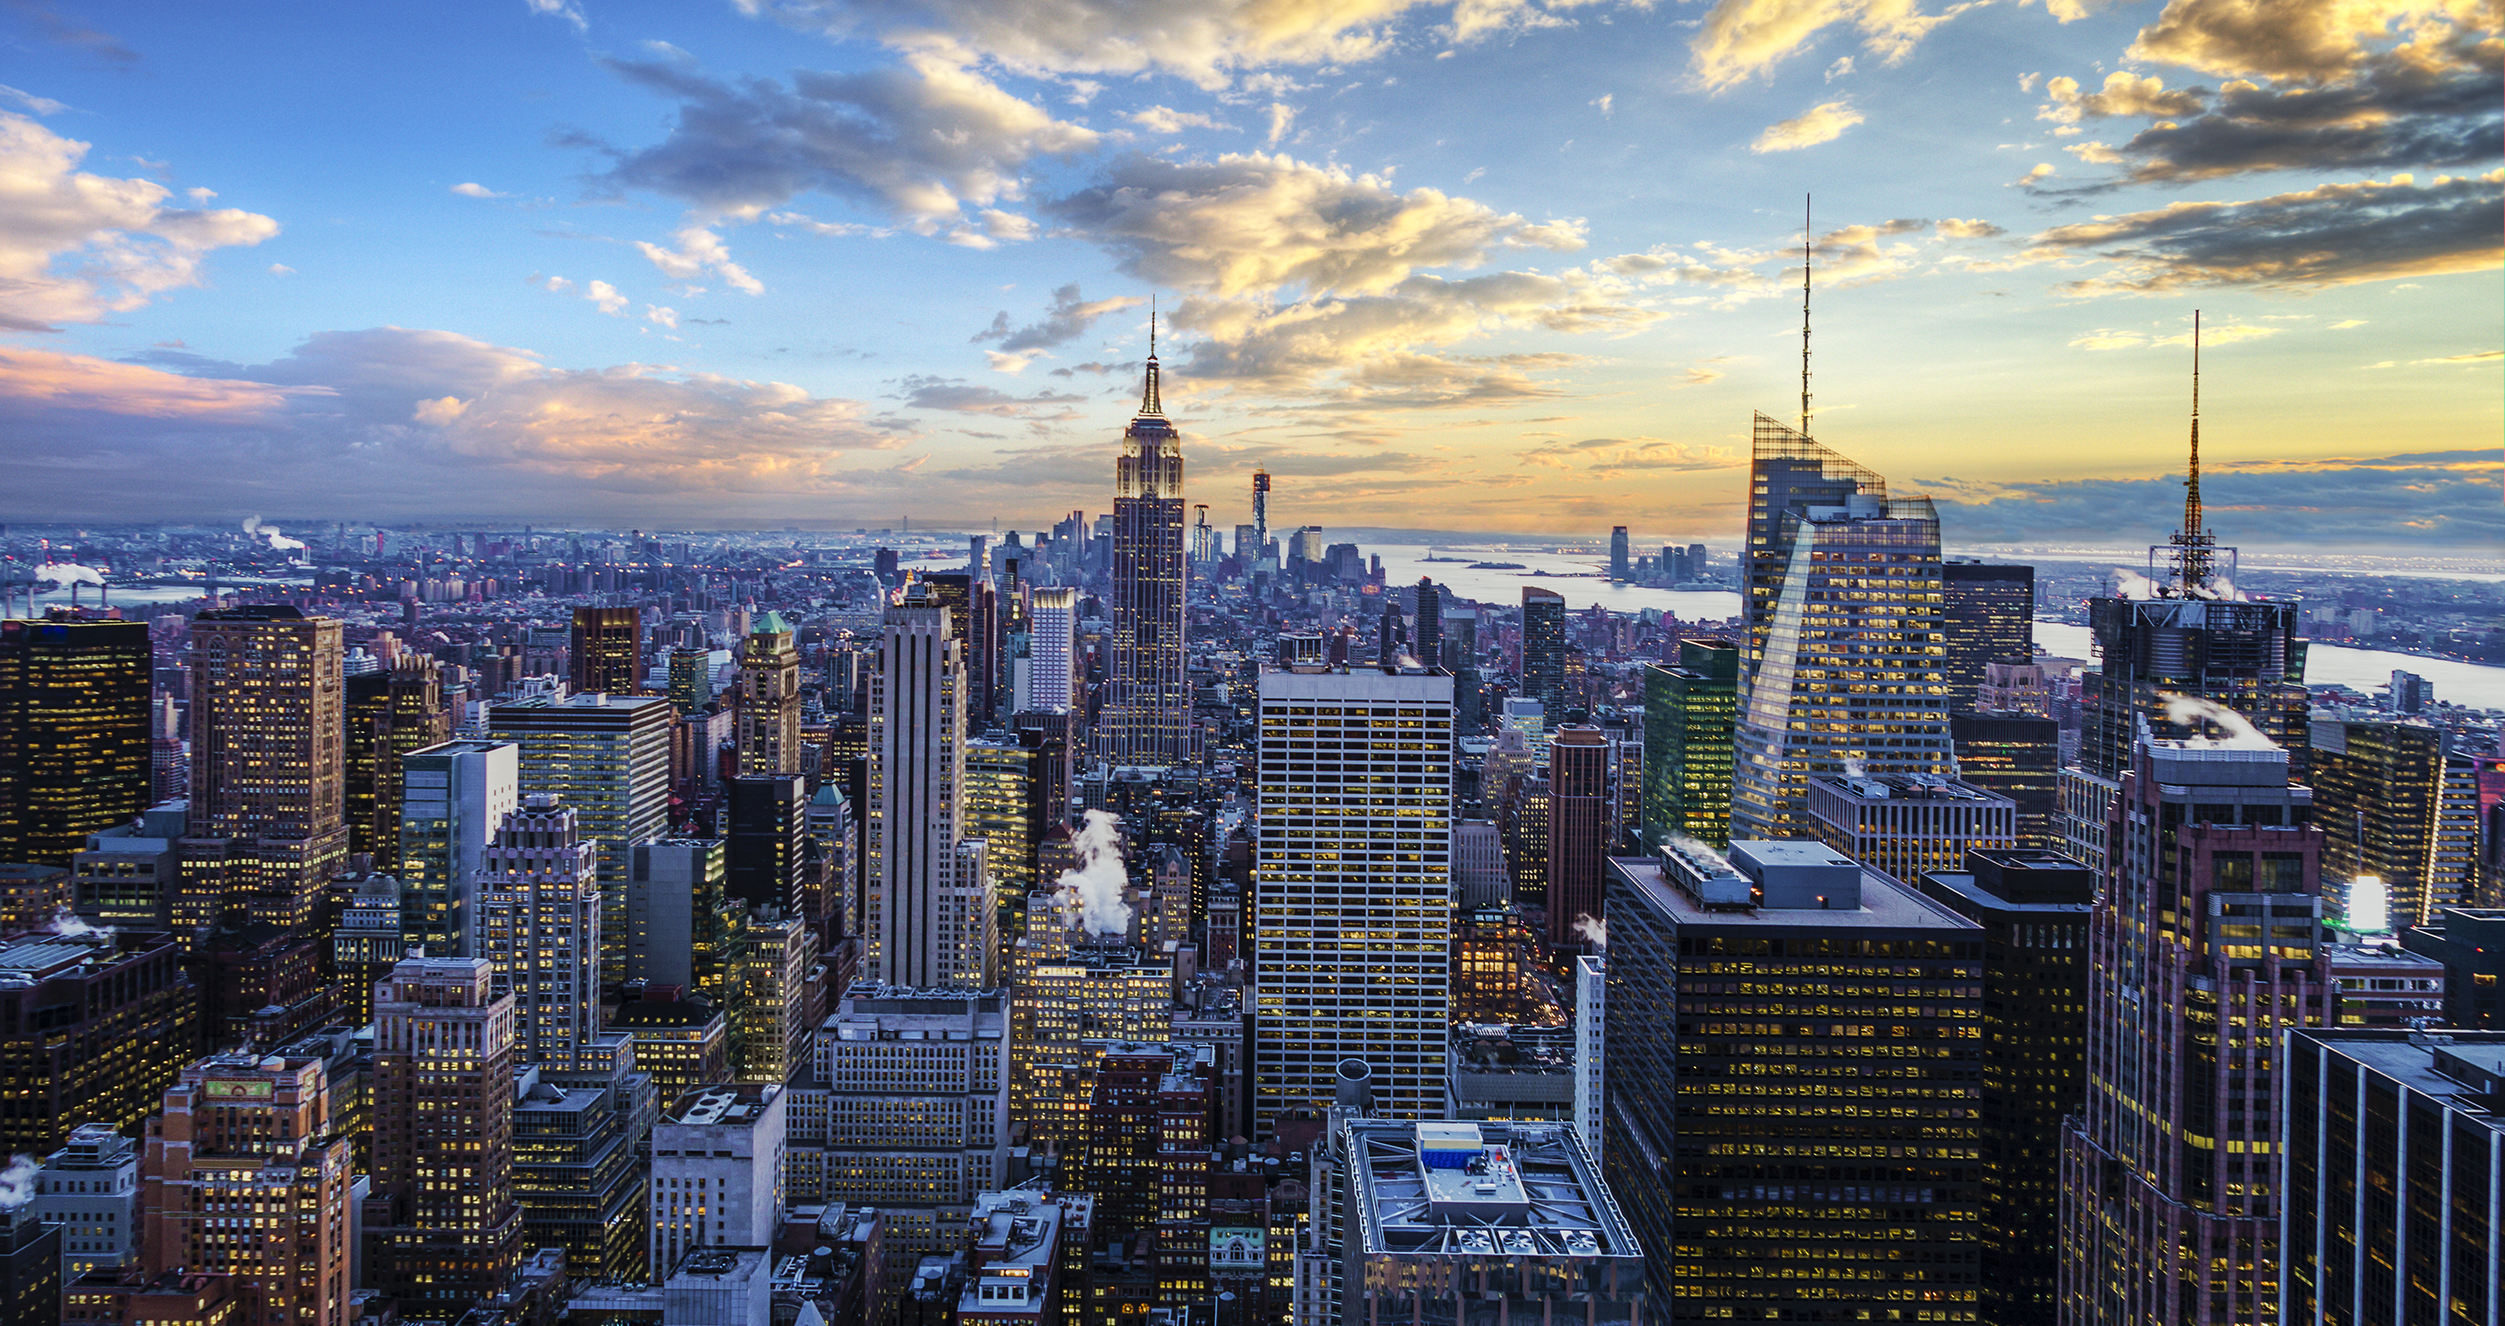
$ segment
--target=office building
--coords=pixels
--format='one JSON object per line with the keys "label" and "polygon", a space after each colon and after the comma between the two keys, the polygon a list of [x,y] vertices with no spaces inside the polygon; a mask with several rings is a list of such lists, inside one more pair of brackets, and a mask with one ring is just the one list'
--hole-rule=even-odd
{"label": "office building", "polygon": [[[1478,613],[1476,609],[1446,607],[1439,613],[1443,638],[1440,666],[1454,678],[1457,732],[1466,736],[1482,732],[1486,722],[1484,686],[1478,664]],[[1429,667],[1438,666],[1436,660],[1422,658],[1421,662]]]}
{"label": "office building", "polygon": [[664,1108],[653,1130],[648,1265],[676,1267],[686,1254],[701,1248],[773,1246],[784,1198],[783,1180],[786,1139],[786,1091],[780,1084],[713,1085],[686,1092]]}
{"label": "office building", "polygon": [[673,708],[683,715],[696,715],[714,701],[713,651],[697,646],[673,646],[668,655],[667,696]]}
{"label": "office building", "polygon": [[353,1167],[351,1141],[335,1120],[336,1109],[324,1057],[291,1053],[216,1055],[189,1065],[163,1095],[161,1112],[147,1128],[142,1164],[140,1270],[149,1277],[181,1269],[231,1277],[242,1310],[237,1324],[309,1321],[319,1326],[344,1326],[354,1320],[351,1274],[358,1254],[351,1244]]}
{"label": "office building", "polygon": [[642,1073],[618,1069],[601,1074],[543,1075],[515,1102],[513,1191],[522,1215],[522,1244],[532,1249],[564,1248],[569,1274],[578,1279],[640,1280],[647,1274],[648,1167],[641,1155],[659,1106],[650,1078]]}
{"label": "office building", "polygon": [[2064,1323],[2270,1322],[2279,1319],[2279,1102],[2287,1066],[2277,1053],[2289,1031],[2326,1025],[2336,996],[2322,931],[2321,835],[2309,825],[2311,790],[2288,782],[2289,752],[2251,744],[2153,738],[2143,724],[2133,766],[2123,776],[2110,863],[2090,923],[2086,1106],[2064,1140],[2059,1292]]}
{"label": "office building", "polygon": [[[2452,897],[2472,905],[2480,900],[2480,862],[2483,846],[2482,813],[2481,764],[2494,762],[2494,757],[2478,757],[2462,751],[2448,751],[2445,756],[2436,812],[2434,859],[2428,892],[2431,898]],[[2505,836],[2505,821],[2500,821],[2495,834]],[[2505,844],[2495,844],[2493,850],[2505,854]]]}
{"label": "office building", "polygon": [[1140,411],[1124,432],[1116,473],[1107,648],[1108,697],[1103,718],[1106,756],[1117,765],[1179,766],[1191,761],[1190,692],[1186,676],[1183,463],[1179,431],[1165,417],[1159,397],[1159,363],[1151,347]]}
{"label": "office building", "polygon": [[637,1071],[648,1076],[658,1099],[673,1099],[702,1085],[734,1080],[735,1061],[731,1054],[730,1020],[708,997],[687,993],[677,986],[654,986],[641,998],[622,1001],[610,1016],[609,1031],[626,1035],[632,1041],[632,1058]]}
{"label": "office building", "polygon": [[368,854],[380,871],[397,871],[401,821],[401,761],[407,754],[442,744],[453,737],[453,714],[442,693],[442,665],[432,656],[405,652],[388,668],[345,678],[345,812],[350,830],[349,852]]}
{"label": "office building", "polygon": [[2402,928],[2431,921],[2443,908],[2472,902],[2462,892],[2459,872],[2445,871],[2439,888],[2438,847],[2445,792],[2444,734],[2436,727],[2415,722],[2361,721],[2324,717],[2309,723],[2315,820],[2324,833],[2323,869],[2337,880],[2371,876],[2382,882],[2393,927]]}
{"label": "office building", "polygon": [[1743,611],[1747,627],[1743,674],[1752,678],[1759,672],[1785,584],[1792,575],[1795,541],[1803,520],[1813,508],[1847,508],[1855,496],[1883,510],[1887,504],[1886,480],[1770,417],[1754,416],[1748,542],[1740,561],[1744,584]]}
{"label": "office building", "polygon": [[2505,909],[2447,907],[2431,923],[2401,929],[2399,939],[2405,951],[2440,963],[2445,973],[2443,1022],[2454,1027],[2483,1031],[2505,1031]]}
{"label": "office building", "polygon": [[574,609],[569,647],[569,689],[574,692],[630,696],[641,692],[643,679],[641,609],[633,607],[578,607]]}
{"label": "office building", "polygon": [[1086,1202],[1086,1197],[1056,1194],[1038,1185],[1009,1191],[979,1193],[971,1217],[971,1256],[967,1281],[955,1307],[958,1326],[1021,1326],[1048,1321],[1059,1311],[1067,1321],[1080,1317],[1072,1308],[1083,1278],[1075,1275],[1068,1296],[1062,1298],[1062,1267],[1073,1261],[1084,1262],[1087,1227],[1071,1220]]}
{"label": "office building", "polygon": [[188,818],[188,805],[179,800],[151,805],[133,822],[90,835],[86,847],[71,859],[72,906],[89,924],[162,930],[170,926],[172,902],[180,886],[180,844]]}
{"label": "office building", "polygon": [[1539,702],[1546,713],[1562,717],[1567,707],[1565,609],[1563,596],[1541,586],[1525,586],[1522,593],[1521,695]]}
{"label": "office building", "polygon": [[1604,1147],[1608,1180],[1644,1243],[1657,1319],[1678,1325],[1730,1319],[1891,1320],[1890,1313],[1930,1312],[1934,1321],[1977,1322],[1980,1281],[1978,1227],[1985,1201],[1979,1153],[1983,930],[1972,921],[1814,842],[1734,841],[1727,857],[1701,844],[1668,844],[1656,857],[1613,860],[1605,1049],[1609,1078]]}
{"label": "office building", "polygon": [[402,889],[396,876],[370,872],[356,880],[354,890],[334,921],[331,942],[334,1006],[333,1015],[352,1026],[364,1027],[372,1021],[372,988],[408,953],[402,917]]}
{"label": "office building", "polygon": [[159,1097],[196,1050],[199,1014],[195,989],[185,973],[183,947],[175,936],[162,931],[100,930],[78,935],[35,933],[0,942],[0,1150],[42,1155],[61,1147],[71,1127],[94,1120],[129,1130],[154,1111]]}
{"label": "office building", "polygon": [[1914,882],[1926,897],[1977,924],[1983,931],[1983,1006],[1979,1160],[1982,1165],[1985,1214],[1978,1232],[1982,1246],[1980,1320],[2010,1326],[2051,1326],[2056,1320],[2063,1122],[2085,1095],[2088,917],[2096,882],[2084,866],[2066,858],[2024,850],[1971,852],[1961,871],[1929,871]]}
{"label": "office building", "polygon": [[1549,747],[1547,823],[1547,885],[1545,942],[1553,949],[1589,944],[1589,925],[1603,917],[1607,862],[1614,840],[1615,744],[1597,726],[1569,724],[1558,731]]}
{"label": "office building", "polygon": [[479,908],[477,955],[491,963],[491,994],[513,997],[514,1040],[521,1064],[562,1072],[587,1071],[599,1034],[599,958],[604,920],[597,878],[597,848],[581,835],[578,817],[552,793],[534,793],[506,816],[493,843],[484,850],[474,881]]}
{"label": "office building", "polygon": [[1946,649],[1946,679],[1953,707],[1976,706],[1987,665],[1996,661],[2025,661],[2033,659],[2034,567],[2026,565],[1995,565],[1958,557],[1942,564],[1943,616]]}
{"label": "office building", "polygon": [[1130,942],[1125,934],[1089,935],[1069,926],[1044,892],[1028,900],[1026,938],[1017,950],[1011,1001],[1011,1065],[1010,1125],[1032,1141],[1064,1141],[1083,1136],[1101,1041],[1162,1041],[1175,1003],[1176,975],[1173,957]]}
{"label": "office building", "polygon": [[2275,1320],[2297,1326],[2337,1323],[2495,1322],[2500,1318],[2498,1230],[2505,1227],[2505,1119],[2494,1107],[2505,1095],[2505,1032],[2342,1029],[2291,1030],[2286,1053],[2283,1257],[2276,1294],[2285,1307]]}
{"label": "office building", "polygon": [[1613,526],[1610,544],[1610,579],[1616,583],[1624,583],[1631,579],[1630,544],[1627,526]]}
{"label": "office building", "polygon": [[730,897],[744,905],[799,910],[809,883],[810,863],[807,850],[809,788],[805,777],[795,774],[739,774],[723,781],[726,827],[726,887]]}
{"label": "office building", "polygon": [[[615,918],[625,914],[625,884],[631,873],[633,845],[662,837],[668,828],[670,705],[666,698],[594,693],[560,698],[542,695],[489,707],[489,737],[515,743],[520,749],[520,784],[526,791],[554,793],[576,814],[581,832],[598,846],[604,917]],[[625,979],[625,927],[611,924],[603,935],[602,982],[612,985]]]}
{"label": "office building", "polygon": [[29,1205],[22,1200],[17,1205],[0,1209],[0,1322],[8,1326],[51,1326],[63,1320],[64,1286],[61,1265],[61,1232],[38,1219]]}
{"label": "office building", "polygon": [[0,861],[66,866],[91,835],[130,822],[151,802],[151,648],[145,623],[57,619],[0,621]]}
{"label": "office building", "polygon": [[809,1039],[825,1012],[825,973],[817,967],[820,952],[816,934],[804,916],[769,907],[753,908],[743,923],[745,946],[740,1004],[735,1012],[741,1019],[737,1080],[752,1083],[784,1083],[809,1063]]}
{"label": "office building", "polygon": [[126,1266],[136,1266],[140,1239],[140,1158],[137,1144],[108,1123],[84,1123],[72,1129],[64,1146],[47,1157],[35,1179],[31,1211],[38,1220],[61,1230],[61,1271],[66,1281],[92,1272],[117,1273]]}
{"label": "office building", "polygon": [[1452,680],[1437,673],[1300,670],[1265,674],[1260,680],[1259,791],[1263,829],[1255,853],[1255,1123],[1266,1135],[1283,1112],[1331,1100],[1339,1061],[1357,1057],[1374,1066],[1377,1102],[1388,1117],[1426,1118],[1441,1110],[1451,937]]}
{"label": "office building", "polygon": [[1954,774],[1944,667],[1938,518],[1927,498],[1889,500],[1862,490],[1838,505],[1783,512],[1774,536],[1787,549],[1787,567],[1776,584],[1761,650],[1736,726],[1731,838],[1781,839],[1811,836],[1807,782],[1812,775],[1917,775],[1948,779]]}
{"label": "office building", "polygon": [[721,839],[674,838],[636,845],[626,894],[627,980],[696,992],[735,1021],[744,982],[746,909],[726,895],[726,847]]}
{"label": "office building", "polygon": [[428,953],[447,957],[472,952],[476,915],[475,886],[484,851],[519,803],[520,748],[508,741],[460,740],[410,753],[401,759],[403,787],[398,852],[405,940],[425,946]]}
{"label": "office building", "polygon": [[884,610],[880,667],[872,682],[870,815],[865,826],[870,876],[864,969],[871,979],[920,987],[988,986],[997,969],[997,921],[983,844],[962,836],[966,771],[965,668],[945,608],[910,586],[904,603]]}
{"label": "office building", "polygon": [[405,959],[375,990],[372,1188],[364,1206],[365,1272],[368,1285],[399,1299],[404,1315],[457,1317],[507,1285],[519,1258],[520,1214],[513,1192],[515,1072],[514,997],[492,994],[492,966],[485,958]]}
{"label": "office building", "polygon": [[294,607],[270,604],[202,613],[193,623],[189,832],[182,845],[184,881],[173,910],[177,931],[196,934],[233,907],[253,920],[291,929],[311,924],[322,888],[345,861],[342,623],[330,618],[306,618]]}
{"label": "office building", "polygon": [[2056,852],[2062,844],[2060,829],[2060,729],[2056,719],[2023,712],[1960,709],[1951,713],[1950,727],[1958,777],[1967,784],[2008,799],[2014,804],[2016,840],[2022,851]]}
{"label": "office building", "polygon": [[1741,650],[1734,641],[1713,637],[1681,639],[1677,666],[1647,665],[1644,671],[1645,764],[1641,816],[1647,843],[1657,843],[1675,835],[1719,845],[1727,841],[1731,815],[1732,763]]}
{"label": "office building", "polygon": [[966,815],[963,833],[988,844],[986,858],[995,888],[1002,897],[1022,897],[1037,886],[1036,853],[1047,826],[1061,821],[1048,813],[1041,733],[1019,732],[1008,738],[971,741],[966,746]]}
{"label": "office building", "polygon": [[1028,674],[1027,688],[1014,697],[1016,712],[1066,712],[1073,707],[1075,677],[1077,626],[1077,591],[1067,587],[1038,587],[1031,592]]}
{"label": "office building", "polygon": [[2396,1028],[2439,1025],[2444,1021],[2446,969],[2438,960],[2376,942],[2335,942],[2327,946],[2331,976],[2336,992],[2332,1025],[2343,1027]]}
{"label": "office building", "polygon": [[73,871],[64,865],[0,864],[0,933],[16,933],[49,926],[60,911],[70,906],[73,896]]}
{"label": "office building", "polygon": [[797,774],[801,772],[801,733],[800,663],[793,630],[778,612],[770,610],[755,622],[740,649],[737,718],[737,769],[743,775]]}
{"label": "office building", "polygon": [[1606,1086],[1607,965],[1605,952],[1577,955],[1575,966],[1574,994],[1573,1121],[1575,1131],[1597,1167],[1603,1158],[1604,1123],[1607,1103]]}
{"label": "office building", "polygon": [[185,724],[180,707],[171,695],[158,695],[151,706],[150,805],[188,796],[189,761],[184,742]]}
{"label": "office building", "polygon": [[1970,850],[2015,850],[2014,803],[1955,779],[1841,776],[1809,779],[1809,817],[1817,840],[1871,869],[1883,871],[1901,882],[1914,883],[1929,871],[1959,869]]}

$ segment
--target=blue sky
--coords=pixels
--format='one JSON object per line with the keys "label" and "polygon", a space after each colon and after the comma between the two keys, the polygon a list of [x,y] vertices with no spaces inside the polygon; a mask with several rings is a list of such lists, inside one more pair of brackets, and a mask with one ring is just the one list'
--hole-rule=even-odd
{"label": "blue sky", "polygon": [[424,8],[200,7],[23,0],[0,11],[0,421],[7,518],[437,519],[662,525],[1036,523],[1108,503],[1112,441],[1135,398],[1151,296],[1196,498],[1233,524],[1256,463],[1280,476],[1276,508],[1298,522],[1727,537],[1737,524],[1750,413],[1798,410],[1800,204],[1812,192],[1819,247],[1814,387],[1820,440],[1948,504],[1952,539],[2163,533],[2181,460],[2191,311],[2205,311],[2204,448],[2220,534],[2254,543],[2500,547],[2500,64],[2495,7],[2430,0],[2176,0],[2163,4],[1755,0],[1640,5],[1532,0],[798,1],[488,0]]}

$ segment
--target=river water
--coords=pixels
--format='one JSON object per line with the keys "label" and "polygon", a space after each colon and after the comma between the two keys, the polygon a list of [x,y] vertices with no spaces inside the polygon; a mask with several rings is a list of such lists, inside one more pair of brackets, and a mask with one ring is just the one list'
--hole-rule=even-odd
{"label": "river water", "polygon": [[[2408,671],[2429,679],[2438,701],[2488,709],[2505,708],[2505,669],[2392,652],[2313,643],[2307,648],[2306,681],[2313,685],[2339,684],[2367,692],[2388,684],[2394,669]],[[2094,660],[2092,636],[2087,627],[2040,621],[2034,627],[2037,644],[2053,655]]]}
{"label": "river water", "polygon": [[[1725,619],[1739,613],[1739,595],[1728,591],[1685,592],[1612,584],[1607,578],[1607,558],[1528,551],[1496,545],[1448,545],[1431,549],[1419,545],[1377,544],[1363,551],[1382,556],[1387,586],[1411,585],[1425,576],[1467,598],[1491,604],[1519,606],[1523,587],[1535,585],[1559,592],[1571,612],[1595,606],[1631,615],[1651,607],[1688,621]],[[1520,563],[1526,570],[1473,570],[1468,563],[1485,561]],[[1428,557],[1464,559],[1460,561],[1426,561]]]}

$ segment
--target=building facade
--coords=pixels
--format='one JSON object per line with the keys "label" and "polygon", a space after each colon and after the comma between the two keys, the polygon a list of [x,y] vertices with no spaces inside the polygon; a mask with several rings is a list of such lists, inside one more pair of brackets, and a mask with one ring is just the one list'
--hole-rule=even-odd
{"label": "building facade", "polygon": [[1674,834],[1718,845],[1727,842],[1731,811],[1733,745],[1742,650],[1734,641],[1705,637],[1680,640],[1677,666],[1648,665],[1645,669],[1645,762],[1641,817],[1648,843],[1657,843]]}
{"label": "building facade", "polygon": [[[624,889],[631,872],[633,845],[662,837],[668,828],[670,703],[667,698],[593,693],[562,698],[539,696],[489,707],[489,737],[520,746],[520,785],[530,791],[556,794],[577,816],[580,831],[597,844],[604,917],[624,915]],[[627,979],[623,927],[611,926],[604,935],[602,980],[611,985]]]}
{"label": "building facade", "polygon": [[739,654],[739,691],[737,724],[738,772],[748,775],[796,774],[801,772],[801,732],[800,660],[792,629],[779,613],[770,610],[755,622]]}
{"label": "building facade", "polygon": [[532,793],[504,819],[493,843],[483,850],[475,884],[479,905],[478,954],[492,964],[491,994],[513,997],[516,1047],[521,1063],[561,1071],[581,1070],[599,1034],[599,959],[604,918],[597,878],[597,846],[582,836],[578,818],[554,793]]}
{"label": "building facade", "polygon": [[1179,431],[1165,418],[1159,396],[1159,364],[1151,347],[1140,411],[1123,433],[1114,500],[1107,675],[1110,690],[1104,717],[1107,757],[1117,765],[1173,766],[1189,763],[1193,753],[1185,644],[1184,470]]}
{"label": "building facade", "polygon": [[311,923],[322,888],[346,860],[348,836],[344,815],[343,625],[335,619],[305,617],[294,607],[278,605],[205,612],[193,621],[189,833],[183,845],[184,883],[174,907],[177,930],[195,932],[237,907],[254,920],[292,929]]}
{"label": "building facade", "polygon": [[997,923],[983,846],[962,836],[966,771],[966,670],[950,626],[948,610],[915,588],[884,613],[880,665],[872,682],[870,808],[865,830],[871,884],[864,971],[873,980],[913,986],[989,986],[997,969]]}
{"label": "building facade", "polygon": [[508,1284],[518,1260],[522,1217],[514,1195],[515,999],[492,993],[493,966],[483,958],[405,959],[375,988],[373,1167],[363,1218],[367,1283],[399,1299],[404,1315],[458,1317]]}
{"label": "building facade", "polygon": [[0,861],[66,866],[91,835],[128,823],[152,803],[151,680],[153,660],[147,625],[137,622],[49,619],[0,621]]}

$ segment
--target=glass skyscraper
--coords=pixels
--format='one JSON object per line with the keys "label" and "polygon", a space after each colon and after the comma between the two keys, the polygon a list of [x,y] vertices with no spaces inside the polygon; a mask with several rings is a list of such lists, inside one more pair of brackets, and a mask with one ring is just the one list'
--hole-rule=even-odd
{"label": "glass skyscraper", "polygon": [[1720,845],[1727,841],[1732,781],[1732,756],[1741,650],[1737,642],[1705,636],[1680,641],[1677,667],[1652,665],[1645,668],[1644,765],[1641,817],[1647,839],[1657,844],[1665,835],[1682,835]]}

